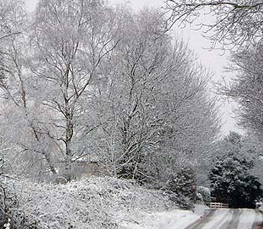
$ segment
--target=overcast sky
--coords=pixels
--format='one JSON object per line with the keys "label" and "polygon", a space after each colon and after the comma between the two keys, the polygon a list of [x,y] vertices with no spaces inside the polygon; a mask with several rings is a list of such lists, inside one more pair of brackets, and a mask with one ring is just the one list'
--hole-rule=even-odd
{"label": "overcast sky", "polygon": [[[217,81],[223,77],[228,75],[224,71],[224,66],[227,66],[227,61],[228,55],[226,54],[222,55],[222,52],[218,50],[209,51],[210,44],[209,41],[202,37],[201,32],[195,29],[193,25],[192,27],[188,27],[184,29],[174,28],[174,32],[176,36],[182,38],[187,44],[188,42],[189,47],[195,51],[201,62],[204,65],[208,68],[214,73],[213,80]],[[233,118],[234,114],[231,111],[231,107],[229,104],[225,103],[223,107],[220,110],[222,114],[222,133],[227,134],[231,130],[240,131],[236,126]],[[145,6],[157,7],[161,7],[163,4],[163,0],[127,0],[129,1],[123,0],[107,0],[111,4],[122,3],[126,2],[131,5],[134,10],[138,10]],[[25,0],[29,10],[33,11],[38,1],[39,0]]]}

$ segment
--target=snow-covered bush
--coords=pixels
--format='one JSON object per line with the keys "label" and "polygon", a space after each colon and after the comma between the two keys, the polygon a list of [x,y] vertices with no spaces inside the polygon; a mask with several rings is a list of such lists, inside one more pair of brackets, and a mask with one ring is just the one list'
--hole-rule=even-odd
{"label": "snow-covered bush", "polygon": [[6,181],[6,185],[14,187],[17,193],[17,197],[19,201],[20,210],[25,213],[25,221],[32,224],[36,223],[38,229],[55,228],[62,229],[66,228],[87,229],[117,229],[120,222],[124,221],[132,221],[136,219],[139,211],[163,211],[175,207],[174,203],[170,201],[168,196],[159,191],[149,190],[143,188],[129,181],[121,180],[107,177],[105,178],[92,177],[65,184],[39,184],[33,183],[27,180],[10,180]]}
{"label": "snow-covered bush", "polygon": [[199,203],[199,202],[203,203],[204,202],[203,199],[202,195],[199,193],[197,193],[196,196],[196,202]]}
{"label": "snow-covered bush", "polygon": [[197,196],[198,194],[201,195],[203,201],[208,207],[211,201],[211,193],[209,188],[202,186],[198,186],[197,189]]}
{"label": "snow-covered bush", "polygon": [[0,228],[3,228],[3,226],[7,221],[8,220],[7,211],[5,207],[5,200],[6,198],[4,194],[4,190],[2,186],[2,183],[1,185],[1,193],[0,208]]}
{"label": "snow-covered bush", "polygon": [[196,198],[196,183],[194,171],[190,168],[182,168],[182,169],[178,171],[173,175],[172,174],[167,184],[166,188],[172,195],[171,199],[180,205],[180,206],[185,208],[189,208],[193,207],[193,203],[195,202]]}
{"label": "snow-covered bush", "polygon": [[34,220],[30,220],[30,221],[27,220],[23,210],[20,207],[19,199],[18,199],[15,187],[10,181],[5,178],[1,177],[0,180],[0,228],[24,229],[36,229],[36,225]]}

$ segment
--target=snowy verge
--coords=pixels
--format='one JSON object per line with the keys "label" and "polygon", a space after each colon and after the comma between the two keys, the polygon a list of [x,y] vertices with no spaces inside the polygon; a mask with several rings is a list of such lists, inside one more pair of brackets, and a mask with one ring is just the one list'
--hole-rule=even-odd
{"label": "snowy verge", "polygon": [[208,208],[208,207],[201,205],[196,205],[194,211],[177,209],[169,211],[163,212],[148,213],[144,212],[145,213],[141,213],[141,217],[137,218],[137,220],[133,222],[129,222],[125,221],[121,223],[119,228],[122,229],[180,229],[184,228],[188,226],[197,220],[205,214],[205,212]]}
{"label": "snowy verge", "polygon": [[[27,221],[36,223],[38,229],[45,229],[49,228],[56,229],[72,228],[81,229],[114,229],[120,228],[127,222],[131,222],[136,224],[136,220],[142,221],[147,214],[151,215],[151,212],[162,212],[171,210],[176,208],[175,204],[169,200],[168,196],[159,191],[145,189],[129,181],[106,177],[92,177],[65,184],[39,184],[33,183],[27,180],[12,179],[3,181],[10,187],[14,187],[19,203],[20,210],[24,212]],[[173,211],[168,214],[168,220],[178,213],[180,214],[179,218],[183,216],[183,211]],[[152,213],[161,219],[164,213]]]}

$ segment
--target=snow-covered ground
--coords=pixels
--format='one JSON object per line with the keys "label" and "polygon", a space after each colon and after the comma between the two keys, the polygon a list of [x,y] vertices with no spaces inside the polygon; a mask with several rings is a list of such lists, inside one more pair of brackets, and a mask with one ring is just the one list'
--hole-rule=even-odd
{"label": "snow-covered ground", "polygon": [[239,229],[248,229],[252,228],[252,226],[255,221],[259,222],[263,220],[262,219],[259,214],[256,214],[254,210],[250,209],[246,209],[242,210],[239,211],[242,211],[240,217],[239,221],[238,226]]}
{"label": "snow-covered ground", "polygon": [[160,191],[145,189],[128,181],[115,179],[108,177],[103,178],[93,177],[65,184],[37,184],[26,180],[22,181],[13,179],[4,181],[10,187],[14,187],[19,203],[19,210],[25,214],[28,225],[35,223],[38,229],[65,229],[69,228],[78,229],[220,229],[251,229],[254,222],[262,222],[262,214],[251,209],[220,209],[212,211],[206,207],[199,205],[195,206],[194,211],[180,209],[170,200],[168,196]]}
{"label": "snow-covered ground", "polygon": [[167,195],[160,191],[146,189],[134,184],[130,181],[123,180],[107,177],[92,177],[65,184],[38,184],[25,180],[14,179],[2,181],[6,183],[9,187],[13,187],[18,198],[20,210],[24,212],[29,225],[36,222],[38,229],[66,229],[70,228],[79,229],[117,229],[126,223],[133,223],[136,225],[137,220],[141,220],[151,212],[156,212],[160,219],[164,216],[161,212],[169,211],[178,208],[169,198]]}
{"label": "snow-covered ground", "polygon": [[163,212],[149,213],[140,213],[142,214],[140,219],[135,222],[125,222],[120,223],[120,229],[181,229],[186,227],[201,218],[204,214],[207,207],[201,205],[197,205],[194,210],[194,212],[189,210],[180,210],[178,209],[170,211]]}
{"label": "snow-covered ground", "polygon": [[260,213],[252,209],[219,209],[215,211],[215,212],[209,220],[203,224],[200,224],[194,228],[211,229],[233,229],[231,228],[240,229],[251,229],[253,226],[253,224],[262,222],[262,217]]}
{"label": "snow-covered ground", "polygon": [[210,220],[202,226],[203,228],[204,229],[209,229],[213,228],[213,229],[218,227],[218,228],[222,226],[225,222],[226,221],[231,220],[231,214],[227,214],[229,213],[229,210],[227,209],[219,209],[215,211],[214,215],[213,215],[211,220]]}
{"label": "snow-covered ground", "polygon": [[123,229],[249,229],[254,228],[253,225],[259,225],[262,221],[262,214],[252,209],[218,209],[214,210],[210,214],[200,217],[200,214],[204,214],[204,211],[200,211],[199,214],[195,212],[180,210],[174,210],[169,212],[157,213],[145,214],[144,220],[133,223],[127,223],[123,222],[120,228]]}

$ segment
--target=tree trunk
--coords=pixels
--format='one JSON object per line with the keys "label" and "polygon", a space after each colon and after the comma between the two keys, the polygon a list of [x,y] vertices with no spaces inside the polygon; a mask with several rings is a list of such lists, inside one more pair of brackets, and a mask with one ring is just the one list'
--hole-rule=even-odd
{"label": "tree trunk", "polygon": [[73,125],[72,116],[69,112],[65,113],[67,114],[66,119],[67,117],[66,124],[66,137],[65,141],[66,149],[66,158],[65,169],[66,177],[67,181],[71,181],[72,179],[72,156],[73,158],[71,147],[71,143],[73,135]]}
{"label": "tree trunk", "polygon": [[44,156],[49,167],[49,168],[53,175],[56,175],[57,173],[57,172],[54,166],[51,161],[50,155],[48,155],[44,154]]}

